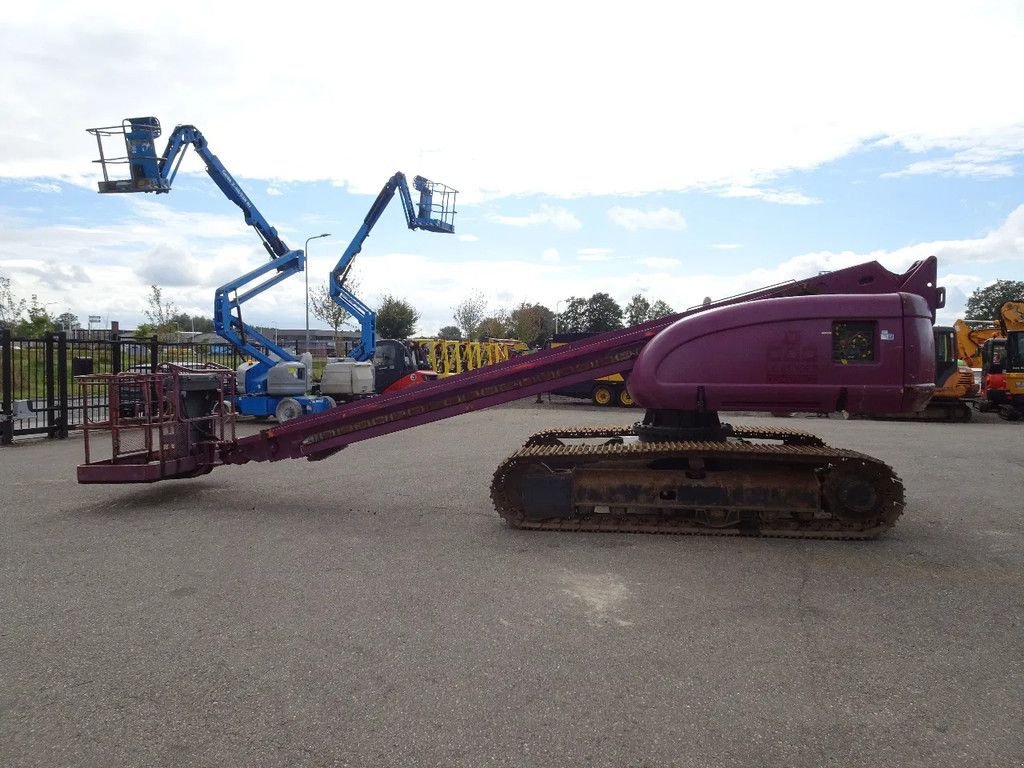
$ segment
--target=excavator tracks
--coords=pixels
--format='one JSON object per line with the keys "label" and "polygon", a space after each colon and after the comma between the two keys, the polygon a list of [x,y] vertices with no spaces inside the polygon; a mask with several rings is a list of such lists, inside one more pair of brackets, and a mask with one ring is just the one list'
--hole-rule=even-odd
{"label": "excavator tracks", "polygon": [[635,427],[584,427],[548,430],[530,436],[523,448],[504,461],[494,475],[490,494],[499,513],[511,527],[540,530],[753,536],[832,539],[871,539],[893,526],[904,506],[903,484],[887,464],[864,454],[830,447],[810,433],[782,428],[728,427],[729,439],[717,441],[637,442]]}

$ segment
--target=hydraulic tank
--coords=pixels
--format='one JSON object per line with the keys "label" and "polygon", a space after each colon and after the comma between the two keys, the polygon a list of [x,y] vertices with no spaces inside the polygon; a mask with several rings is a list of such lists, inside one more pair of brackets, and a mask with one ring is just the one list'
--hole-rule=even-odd
{"label": "hydraulic tank", "polygon": [[934,346],[929,305],[917,294],[896,293],[875,295],[843,294],[766,299],[718,308],[688,316],[663,329],[643,348],[628,379],[628,389],[636,402],[649,409],[728,411],[796,411],[827,412],[844,410],[852,414],[909,412],[923,409],[934,389]]}

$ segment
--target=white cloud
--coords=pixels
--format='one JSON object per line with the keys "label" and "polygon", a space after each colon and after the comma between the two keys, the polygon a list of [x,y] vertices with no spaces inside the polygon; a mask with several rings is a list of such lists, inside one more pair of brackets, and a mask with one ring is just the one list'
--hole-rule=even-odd
{"label": "white cloud", "polygon": [[565,208],[547,205],[543,205],[538,211],[522,216],[509,216],[497,214],[492,214],[487,217],[492,221],[504,225],[518,227],[536,226],[546,224],[552,225],[558,229],[568,231],[582,229],[582,224],[578,218]]}
{"label": "white cloud", "polygon": [[31,192],[46,193],[60,193],[62,189],[61,185],[53,182],[46,182],[32,181],[25,185],[26,189]]}
{"label": "white cloud", "polygon": [[990,178],[1014,176],[1014,164],[1008,160],[1016,153],[1009,151],[985,149],[970,149],[950,156],[913,162],[901,170],[882,174],[883,177],[890,178],[913,175],[938,175],[950,177],[971,177]]}
{"label": "white cloud", "polygon": [[877,141],[880,146],[890,146],[898,144],[914,153],[939,152],[940,156],[914,162],[900,170],[883,174],[883,178],[930,174],[955,177],[1000,178],[1014,175],[1016,170],[1013,160],[1018,159],[1024,150],[1024,122],[1019,120],[1014,124],[998,127],[978,128],[966,136],[955,135],[937,136],[924,134],[905,136],[898,140],[890,137]]}
{"label": "white cloud", "polygon": [[642,229],[673,230],[681,230],[687,228],[686,220],[679,211],[666,208],[661,208],[647,211],[619,206],[615,206],[608,211],[608,218],[614,223],[631,231]]}
{"label": "white cloud", "polygon": [[733,185],[718,192],[722,197],[733,198],[750,198],[778,204],[791,205],[806,205],[819,204],[821,200],[793,190],[778,190],[753,186]]}
{"label": "white cloud", "polygon": [[577,260],[581,262],[606,262],[611,260],[611,256],[607,253],[585,253],[581,254],[577,253]]}
{"label": "white cloud", "polygon": [[646,257],[638,260],[640,264],[649,268],[659,270],[667,270],[675,268],[681,264],[680,259],[661,257]]}
{"label": "white cloud", "polygon": [[266,188],[266,194],[269,196],[281,196],[285,193],[278,187],[274,185],[271,185]]}
{"label": "white cloud", "polygon": [[560,262],[560,255],[557,249],[549,247],[544,250],[541,255],[542,261],[549,264],[556,264]]}
{"label": "white cloud", "polygon": [[983,281],[981,277],[974,275],[970,275],[947,273],[941,277],[941,284],[948,289],[956,288],[970,292],[982,285]]}
{"label": "white cloud", "polygon": [[717,243],[712,245],[713,248],[721,250],[731,250],[741,248],[740,244],[734,243]]}
{"label": "white cloud", "polygon": [[478,236],[471,234],[457,234],[457,239],[462,242],[475,242],[479,240]]}
{"label": "white cloud", "polygon": [[[787,172],[807,170],[882,140],[911,149],[960,152],[983,143],[1017,154],[1024,150],[1024,121],[1016,94],[1024,64],[1024,19],[1016,4],[863,1],[852,13],[829,3],[771,4],[661,3],[626,11],[617,3],[521,3],[514,14],[499,14],[491,4],[453,0],[444,14],[420,15],[418,3],[309,4],[273,17],[274,56],[266,56],[266,13],[237,14],[230,4],[205,4],[201,26],[186,15],[169,15],[154,26],[148,16],[83,4],[24,4],[5,18],[0,40],[4,50],[6,86],[0,97],[0,176],[94,181],[94,145],[82,129],[153,110],[168,129],[178,121],[197,124],[236,177],[252,179],[329,180],[372,195],[397,167],[443,180],[463,190],[463,201],[542,193],[570,196],[731,187],[735,183],[759,190]],[[454,76],[411,87],[408,57],[380,57],[380,50],[413,51],[429,39],[455,67]],[[276,114],[296,117],[285,122],[267,117],[266,95],[272,93]],[[362,72],[373,61],[373,77],[337,77],[337,72]],[[337,30],[361,30],[338,47]],[[191,156],[182,172],[202,172],[201,164]],[[801,193],[765,193],[786,203]],[[175,51],[174,67],[153,50]],[[42,130],[39,115],[59,115]],[[522,56],[521,40],[531,40],[529,56]],[[586,35],[578,34],[581,15],[587,17]],[[416,15],[416,24],[393,23]]]}

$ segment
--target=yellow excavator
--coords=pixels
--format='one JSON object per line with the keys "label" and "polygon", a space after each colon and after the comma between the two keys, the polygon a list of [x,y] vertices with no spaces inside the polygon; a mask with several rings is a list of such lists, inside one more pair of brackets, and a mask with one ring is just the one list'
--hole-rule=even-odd
{"label": "yellow excavator", "polygon": [[973,321],[957,319],[953,327],[955,332],[958,352],[960,359],[964,360],[969,368],[980,371],[982,364],[982,350],[984,343],[990,339],[1002,337],[1002,332],[997,324],[984,321]]}
{"label": "yellow excavator", "polygon": [[997,411],[1003,418],[1014,420],[1024,417],[1024,300],[1003,303],[995,320],[989,323],[959,320],[954,324],[959,354],[971,368],[977,371],[981,397],[978,403],[979,411]]}
{"label": "yellow excavator", "polygon": [[978,394],[979,388],[969,367],[963,364],[958,354],[957,333],[954,327],[942,326],[934,326],[933,331],[935,344],[936,366],[935,391],[925,411],[921,412],[921,417],[943,417],[947,420],[958,421],[970,421],[971,417],[970,401]]}
{"label": "yellow excavator", "polygon": [[996,339],[991,340],[986,344],[994,346],[990,354],[984,356],[982,392],[985,401],[1004,418],[1015,421],[1024,418],[1024,301],[1013,301],[1002,304],[997,322],[1003,337],[1004,352],[1001,361],[995,353]]}

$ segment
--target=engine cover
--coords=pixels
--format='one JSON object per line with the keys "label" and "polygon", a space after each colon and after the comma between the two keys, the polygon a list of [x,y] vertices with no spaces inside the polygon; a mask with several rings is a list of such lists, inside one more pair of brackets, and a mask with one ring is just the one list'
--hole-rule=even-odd
{"label": "engine cover", "polygon": [[685,317],[664,329],[641,350],[627,382],[632,398],[645,408],[703,411],[797,411],[826,412],[845,410],[852,414],[911,412],[923,409],[934,389],[934,343],[930,307],[916,294],[896,293],[879,295],[843,294],[766,299],[713,309]]}
{"label": "engine cover", "polygon": [[304,395],[308,390],[307,375],[307,368],[301,361],[281,361],[267,372],[267,395],[285,396]]}

